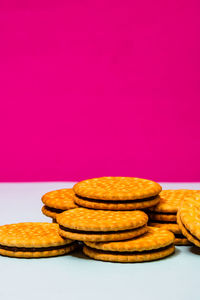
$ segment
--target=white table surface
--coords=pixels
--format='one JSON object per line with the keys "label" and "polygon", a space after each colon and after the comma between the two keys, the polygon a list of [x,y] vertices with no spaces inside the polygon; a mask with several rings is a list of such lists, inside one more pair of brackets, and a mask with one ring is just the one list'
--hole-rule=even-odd
{"label": "white table surface", "polygon": [[[193,247],[181,246],[183,247],[176,247],[176,253],[168,258],[157,261],[145,263],[130,263],[126,264],[103,262],[92,260],[78,253],[60,257],[40,259],[19,259],[0,256],[0,300],[12,299],[27,300],[50,299],[48,300],[63,299],[75,300],[80,299],[94,300],[113,299],[127,299],[167,300],[171,299],[192,300],[200,299],[200,252]],[[0,199],[1,203],[0,216],[0,225],[11,223],[30,221],[51,221],[41,214],[41,209],[42,204],[40,200],[41,195],[50,190],[68,187],[72,187],[73,183],[55,182],[49,183],[0,183]],[[181,188],[200,189],[200,183],[162,183],[163,189],[172,188]]]}

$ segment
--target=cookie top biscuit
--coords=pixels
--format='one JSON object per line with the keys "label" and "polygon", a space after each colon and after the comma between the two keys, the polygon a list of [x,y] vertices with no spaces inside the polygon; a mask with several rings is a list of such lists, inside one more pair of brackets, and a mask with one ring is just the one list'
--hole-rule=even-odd
{"label": "cookie top biscuit", "polygon": [[112,262],[129,263],[135,262],[137,263],[141,262],[152,261],[164,258],[170,255],[174,252],[175,248],[173,244],[172,244],[167,247],[163,248],[162,248],[148,252],[126,252],[126,254],[123,253],[125,252],[108,252],[89,247],[85,245],[83,248],[83,252],[88,256],[94,259],[99,260]]}
{"label": "cookie top biscuit", "polygon": [[42,201],[46,206],[58,209],[66,210],[75,208],[77,206],[74,201],[73,199],[74,193],[73,189],[59,189],[61,190],[56,190],[48,192],[41,197]]}
{"label": "cookie top biscuit", "polygon": [[156,213],[148,212],[148,215],[151,221],[166,222],[176,222],[177,220],[177,214],[175,213],[176,214],[172,213],[174,214],[160,213]]}
{"label": "cookie top biscuit", "polygon": [[57,224],[50,223],[30,222],[27,223],[22,223],[12,224],[0,226],[0,245],[12,247],[39,248],[44,247],[48,247],[66,245],[73,241],[69,239],[63,239],[58,233],[59,225]]}
{"label": "cookie top biscuit", "polygon": [[162,229],[168,230],[176,234],[181,234],[181,231],[178,224],[174,223],[165,223],[167,224],[161,223],[157,223],[152,221],[152,222],[149,223],[149,226],[156,227],[158,227]]}
{"label": "cookie top biscuit", "polygon": [[132,229],[140,227],[146,224],[148,220],[148,216],[144,212],[140,211],[111,211],[95,210],[83,208],[74,208],[76,209],[66,211],[58,215],[57,215],[56,219],[58,224],[63,226],[67,228],[85,231],[114,231]]}
{"label": "cookie top biscuit", "polygon": [[177,212],[179,207],[181,203],[185,198],[189,198],[194,196],[194,195],[198,192],[194,190],[180,189],[178,190],[163,190],[160,194],[160,202],[155,206],[149,209],[153,212],[174,213],[176,213]]}
{"label": "cookie top biscuit", "polygon": [[130,252],[137,251],[144,251],[162,248],[172,244],[173,243],[175,238],[172,232],[158,228],[150,227],[148,225],[148,232],[143,235],[139,237],[129,240],[114,242],[101,242],[97,243],[93,242],[85,242],[86,245],[92,248],[94,248],[107,251],[116,251],[121,252],[132,251]]}
{"label": "cookie top biscuit", "polygon": [[73,188],[75,193],[79,196],[88,198],[92,199],[109,200],[130,200],[141,199],[150,197],[158,195],[162,189],[160,185],[157,183],[149,180],[131,177],[101,177],[99,178],[95,178],[82,181],[76,184]]}
{"label": "cookie top biscuit", "polygon": [[189,203],[193,203],[195,205],[199,206],[200,204],[200,190],[195,190],[197,191],[193,191],[193,194],[188,196],[186,196],[185,200],[182,202],[187,203],[185,202]]}

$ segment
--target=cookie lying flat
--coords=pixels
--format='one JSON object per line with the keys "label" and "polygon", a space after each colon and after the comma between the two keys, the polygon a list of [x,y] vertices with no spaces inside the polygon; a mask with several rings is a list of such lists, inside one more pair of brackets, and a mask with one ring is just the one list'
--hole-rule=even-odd
{"label": "cookie lying flat", "polygon": [[139,237],[132,239],[124,241],[114,242],[102,242],[98,243],[90,242],[85,242],[86,245],[84,246],[83,251],[86,255],[92,258],[99,260],[117,262],[141,262],[155,260],[163,258],[173,253],[175,249],[173,244],[174,242],[174,235],[169,231],[158,228],[148,227],[148,231],[143,235]]}
{"label": "cookie lying flat", "polygon": [[73,199],[74,195],[73,189],[59,189],[61,190],[57,190],[49,192],[42,196],[42,201],[45,205],[42,208],[42,210],[43,214],[47,216],[55,219],[56,215],[63,212],[63,211],[75,208],[77,207]]}
{"label": "cookie lying flat", "polygon": [[184,236],[186,236],[189,241],[199,247],[200,247],[200,195],[195,199],[198,201],[187,202],[189,201],[183,201],[178,213],[177,217],[178,223]]}
{"label": "cookie lying flat", "polygon": [[154,213],[148,212],[148,214],[151,220],[156,221],[168,222],[172,222],[176,223],[177,219],[177,218],[176,214],[160,213]]}
{"label": "cookie lying flat", "polygon": [[97,200],[84,198],[76,195],[75,194],[74,199],[75,203],[83,207],[95,209],[114,210],[128,210],[143,209],[151,207],[159,203],[160,199],[160,197],[159,196],[155,196],[143,199],[141,201],[137,200],[131,201],[113,201]]}
{"label": "cookie lying flat", "polygon": [[31,222],[29,223],[22,223],[6,225],[0,226],[0,254],[6,256],[24,258],[35,258],[57,256],[66,254],[70,252],[76,248],[77,243],[69,239],[63,239],[58,233],[58,225],[50,223],[35,223]]}
{"label": "cookie lying flat", "polygon": [[175,239],[174,244],[178,246],[185,245],[191,245],[191,243],[185,237],[182,233],[180,228],[178,224],[172,223],[163,223],[149,222],[149,226],[155,227],[170,231],[175,235]]}
{"label": "cookie lying flat", "polygon": [[179,237],[175,235],[175,239],[174,244],[177,246],[191,246],[191,244],[188,239],[181,234],[180,237]]}
{"label": "cookie lying flat", "polygon": [[[160,194],[160,202],[154,207],[148,209],[148,214],[152,222],[157,224],[161,223],[160,228],[164,225],[175,234],[176,239],[175,240],[175,245],[190,245],[190,241],[187,241],[186,237],[182,235],[181,229],[179,227],[179,232],[175,232],[175,231],[170,229],[172,229],[172,227],[177,226],[177,212],[181,204],[184,199],[192,199],[198,192],[199,191],[182,189],[180,190],[163,190]],[[157,227],[159,226],[158,224]]]}
{"label": "cookie lying flat", "polygon": [[193,198],[193,196],[199,191],[194,190],[180,189],[178,190],[163,190],[160,194],[161,199],[159,204],[154,207],[150,209],[150,211],[160,213],[174,213],[176,214],[180,205],[180,204],[184,199],[189,197]]}
{"label": "cookie lying flat", "polygon": [[129,177],[103,177],[99,178],[96,178],[85,180],[76,184],[73,189],[75,193],[74,199],[77,204],[84,207],[89,208],[95,209],[114,210],[127,210],[142,209],[153,206],[159,203],[160,199],[158,195],[161,190],[161,186],[158,184],[152,181],[144,179]]}
{"label": "cookie lying flat", "polygon": [[59,232],[61,236],[72,239],[76,240],[85,241],[111,241],[129,239],[139,235],[143,234],[147,231],[146,226],[148,220],[148,216],[144,212],[140,211],[112,211],[94,210],[83,208],[75,208],[75,209],[64,212],[58,215],[56,219],[58,224],[60,228]]}
{"label": "cookie lying flat", "polygon": [[178,190],[163,190],[160,194],[160,201],[156,206],[149,208],[149,215],[151,220],[160,221],[172,222],[176,222],[177,220],[176,215],[179,207],[182,201],[187,197],[191,197],[198,192],[194,190],[180,189]]}

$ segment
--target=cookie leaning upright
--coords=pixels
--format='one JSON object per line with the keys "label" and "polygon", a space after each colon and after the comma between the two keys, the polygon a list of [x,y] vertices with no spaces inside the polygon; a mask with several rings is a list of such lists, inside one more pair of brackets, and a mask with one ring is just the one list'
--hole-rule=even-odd
{"label": "cookie leaning upright", "polygon": [[58,224],[46,223],[38,223],[31,222],[27,223],[22,223],[6,225],[0,226],[0,254],[6,256],[24,258],[36,258],[56,256],[63,255],[68,253],[75,249],[77,245],[76,242],[69,239],[63,239],[58,233]]}
{"label": "cookie leaning upright", "polygon": [[75,209],[63,212],[56,217],[57,222],[60,228],[59,232],[61,236],[72,239],[82,241],[112,241],[129,239],[143,234],[147,231],[146,225],[148,220],[148,216],[144,212],[140,211],[112,211],[94,210],[83,208],[75,208]]}
{"label": "cookie leaning upright", "polygon": [[176,239],[175,240],[175,244],[178,245],[188,245],[189,243],[187,239],[183,236],[180,228],[177,224],[177,212],[180,206],[182,201],[187,197],[191,197],[197,192],[195,191],[181,189],[183,190],[163,190],[160,194],[160,201],[157,205],[153,207],[148,209],[148,214],[151,220],[150,225],[158,227],[172,231],[175,235]]}
{"label": "cookie leaning upright", "polygon": [[74,199],[77,204],[84,207],[88,208],[110,210],[127,210],[142,209],[154,206],[158,203],[160,199],[158,195],[161,191],[161,186],[157,183],[149,180],[131,177],[102,177],[98,178],[95,178],[82,181],[74,185],[73,189],[75,194]]}
{"label": "cookie leaning upright", "polygon": [[196,194],[191,198],[187,198],[183,201],[181,206],[179,209],[177,216],[177,220],[182,232],[184,236],[186,236],[189,241],[199,247],[200,247],[200,194]]}
{"label": "cookie leaning upright", "polygon": [[43,205],[42,210],[43,214],[54,219],[55,219],[57,214],[61,213],[66,210],[72,209],[77,207],[77,205],[75,204],[73,199],[74,195],[73,189],[69,189],[71,188],[67,189],[63,189],[51,191],[43,195],[41,199],[44,204],[44,207]]}
{"label": "cookie leaning upright", "polygon": [[83,251],[86,255],[92,258],[99,260],[117,262],[139,262],[150,261],[160,259],[168,256],[173,253],[175,249],[173,244],[174,240],[174,236],[171,232],[157,228],[147,227],[147,232],[143,235],[139,237],[132,239],[123,241],[115,242],[96,243],[92,242],[85,242],[86,245],[84,246]]}

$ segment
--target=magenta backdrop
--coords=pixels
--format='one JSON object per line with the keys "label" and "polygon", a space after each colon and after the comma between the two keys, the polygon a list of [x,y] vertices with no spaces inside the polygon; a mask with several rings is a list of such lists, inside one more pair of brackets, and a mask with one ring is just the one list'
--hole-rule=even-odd
{"label": "magenta backdrop", "polygon": [[114,175],[135,176],[163,181],[200,181],[200,20],[200,1],[148,1],[76,1],[24,1],[0,1],[0,85],[1,103],[0,120],[1,136],[0,159],[0,181],[29,181],[74,180],[105,175]]}

